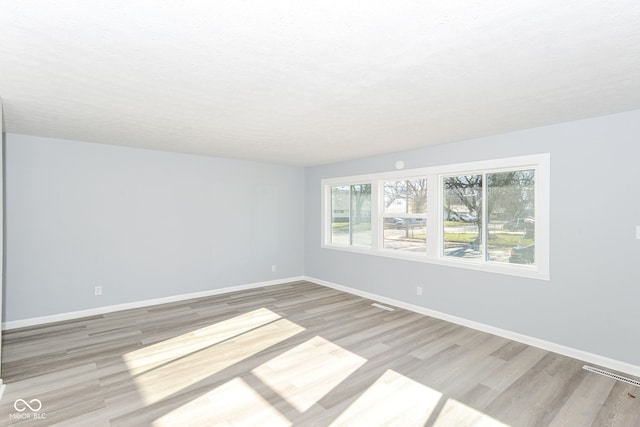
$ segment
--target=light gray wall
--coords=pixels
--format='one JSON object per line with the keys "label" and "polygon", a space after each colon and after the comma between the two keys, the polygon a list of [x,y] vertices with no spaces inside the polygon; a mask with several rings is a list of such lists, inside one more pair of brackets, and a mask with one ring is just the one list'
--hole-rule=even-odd
{"label": "light gray wall", "polygon": [[[5,320],[10,321],[270,280],[303,275],[304,169],[274,165],[9,134],[6,147],[7,221],[6,303]],[[93,288],[98,285],[103,286],[103,296],[95,297]],[[277,265],[277,273],[272,273],[271,264]]]}
{"label": "light gray wall", "polygon": [[[638,333],[640,322],[640,240],[635,240],[635,225],[640,223],[640,110],[627,113],[561,124],[462,142],[306,169],[306,230],[305,271],[306,275],[560,344],[640,365],[640,341]],[[551,281],[542,281],[320,248],[321,179],[394,170],[396,160],[404,160],[407,168],[499,158],[545,152],[551,152]],[[423,297],[416,297],[415,288],[419,285],[424,287]]]}

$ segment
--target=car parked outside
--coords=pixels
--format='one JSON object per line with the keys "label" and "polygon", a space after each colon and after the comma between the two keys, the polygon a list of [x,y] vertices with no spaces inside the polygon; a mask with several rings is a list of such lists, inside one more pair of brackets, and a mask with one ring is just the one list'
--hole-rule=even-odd
{"label": "car parked outside", "polygon": [[511,231],[524,230],[528,228],[533,228],[535,225],[535,219],[528,217],[524,218],[518,218],[504,223],[502,227],[507,230]]}
{"label": "car parked outside", "polygon": [[460,219],[465,222],[473,222],[477,221],[477,216],[471,214],[465,213],[459,215]]}
{"label": "car parked outside", "polygon": [[462,220],[459,215],[453,212],[449,212],[445,217],[445,221],[453,221],[458,222],[462,221]]}
{"label": "car parked outside", "polygon": [[393,226],[399,221],[403,221],[402,220],[401,218],[389,217],[385,217],[384,220],[385,228],[387,224]]}
{"label": "car parked outside", "polygon": [[408,226],[411,228],[423,227],[426,223],[426,220],[423,218],[409,218],[405,219],[401,218],[396,218],[394,225],[396,229],[402,229],[407,227]]}

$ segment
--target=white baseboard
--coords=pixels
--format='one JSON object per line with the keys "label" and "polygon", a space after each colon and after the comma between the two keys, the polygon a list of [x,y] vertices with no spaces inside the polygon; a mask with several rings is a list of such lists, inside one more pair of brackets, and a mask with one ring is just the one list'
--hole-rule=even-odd
{"label": "white baseboard", "polygon": [[477,322],[400,301],[390,298],[311,277],[305,276],[304,280],[331,288],[395,306],[421,314],[436,318],[502,337],[566,356],[635,376],[640,378],[640,366],[635,365],[559,344]]}
{"label": "white baseboard", "polygon": [[10,321],[3,323],[3,329],[7,330],[50,323],[75,319],[125,310],[145,307],[197,298],[210,296],[232,292],[305,280],[303,276],[294,277],[253,283],[203,291],[133,302],[107,306],[77,311],[32,318]]}

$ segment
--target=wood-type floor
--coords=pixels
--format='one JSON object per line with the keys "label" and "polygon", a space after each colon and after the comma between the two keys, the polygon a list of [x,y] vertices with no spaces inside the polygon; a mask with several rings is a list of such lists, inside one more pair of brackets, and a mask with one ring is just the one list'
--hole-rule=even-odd
{"label": "wood-type floor", "polygon": [[387,311],[371,306],[373,301],[307,282],[296,282],[27,328],[5,331],[3,352],[3,378],[8,387],[0,404],[0,425],[119,426],[395,426],[640,426],[640,388],[582,370],[583,362],[523,344],[402,309]]}

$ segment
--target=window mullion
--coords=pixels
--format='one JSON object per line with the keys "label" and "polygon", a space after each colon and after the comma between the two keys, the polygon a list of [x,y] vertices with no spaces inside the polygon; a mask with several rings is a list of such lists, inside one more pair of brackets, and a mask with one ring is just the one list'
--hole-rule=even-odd
{"label": "window mullion", "polygon": [[440,253],[439,249],[442,245],[442,220],[443,222],[441,195],[440,190],[442,186],[439,182],[440,178],[438,175],[429,175],[427,178],[427,207],[426,222],[427,244],[427,255],[433,257],[439,257]]}
{"label": "window mullion", "polygon": [[332,211],[331,186],[323,185],[323,203],[324,209],[322,221],[322,237],[324,244],[331,244]]}
{"label": "window mullion", "polygon": [[353,185],[349,185],[349,192],[348,196],[349,200],[349,222],[348,220],[349,228],[349,245],[353,247],[353,201],[352,197]]}
{"label": "window mullion", "polygon": [[380,190],[379,181],[373,180],[371,183],[371,207],[372,205],[371,214],[371,245],[372,249],[377,251],[381,248],[380,235],[381,234],[380,229],[382,222],[382,212],[380,208],[381,201],[380,196]]}
{"label": "window mullion", "polygon": [[486,172],[482,174],[482,210],[481,218],[482,224],[482,246],[484,258],[484,262],[488,262],[488,226],[489,222],[488,213],[488,189],[487,174]]}

